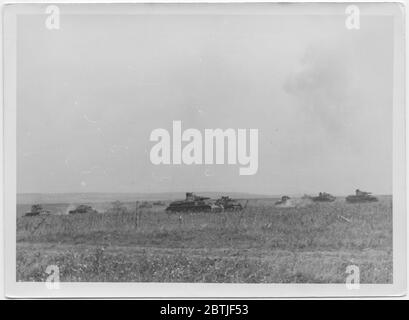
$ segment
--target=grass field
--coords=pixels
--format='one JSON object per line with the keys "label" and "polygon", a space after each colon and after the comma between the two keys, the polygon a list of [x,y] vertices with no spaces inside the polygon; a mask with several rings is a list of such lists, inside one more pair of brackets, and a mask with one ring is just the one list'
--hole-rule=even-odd
{"label": "grass field", "polygon": [[56,265],[60,268],[60,281],[99,281],[182,282],[286,283],[345,283],[347,266],[352,264],[360,267],[360,283],[392,283],[392,196],[383,196],[379,202],[362,204],[347,204],[341,197],[332,203],[315,203],[295,208],[275,208],[273,199],[249,200],[246,209],[240,212],[166,214],[163,206],[135,209],[135,203],[125,203],[125,209],[118,212],[110,210],[110,203],[93,204],[102,214],[65,215],[68,204],[47,204],[45,208],[59,214],[33,217],[22,217],[21,213],[28,210],[29,205],[18,205],[17,232],[17,281],[44,281],[48,275],[44,272],[48,265]]}

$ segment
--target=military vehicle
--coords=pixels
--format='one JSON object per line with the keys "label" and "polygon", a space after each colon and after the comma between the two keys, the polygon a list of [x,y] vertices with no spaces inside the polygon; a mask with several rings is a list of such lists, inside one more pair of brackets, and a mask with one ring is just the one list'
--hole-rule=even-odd
{"label": "military vehicle", "polygon": [[98,213],[98,211],[97,211],[90,206],[88,205],[84,205],[82,204],[78,206],[73,210],[71,210],[67,213],[72,214],[79,214],[94,213]]}
{"label": "military vehicle", "polygon": [[25,212],[25,216],[35,216],[39,215],[50,214],[50,211],[48,210],[43,209],[43,207],[39,204],[34,204],[33,206],[32,204],[31,211],[26,213]]}
{"label": "military vehicle", "polygon": [[375,202],[379,200],[369,192],[361,191],[358,188],[355,192],[355,195],[350,195],[346,197],[346,201],[350,203],[373,202]]}
{"label": "military vehicle", "polygon": [[311,200],[315,202],[332,202],[336,200],[336,197],[328,193],[324,192],[320,192],[318,196],[315,197],[311,197]]}
{"label": "military vehicle", "polygon": [[167,212],[211,212],[211,211],[216,212],[224,210],[220,205],[215,205],[217,204],[212,203],[209,197],[205,197],[197,196],[193,193],[189,192],[186,195],[186,199],[184,200],[175,201],[169,204],[169,205],[166,209]]}
{"label": "military vehicle", "polygon": [[285,205],[289,204],[290,198],[289,196],[282,196],[281,199],[275,202],[275,205],[279,206],[281,205]]}
{"label": "military vehicle", "polygon": [[222,196],[221,198],[216,200],[215,204],[222,207],[224,210],[229,211],[238,211],[243,210],[243,206],[235,200],[231,198],[228,196]]}

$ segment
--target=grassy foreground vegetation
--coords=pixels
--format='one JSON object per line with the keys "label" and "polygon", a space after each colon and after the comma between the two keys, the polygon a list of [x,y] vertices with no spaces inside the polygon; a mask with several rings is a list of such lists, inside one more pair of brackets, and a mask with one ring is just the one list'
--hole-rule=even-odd
{"label": "grassy foreground vegetation", "polygon": [[44,272],[48,265],[57,265],[60,269],[60,281],[78,281],[197,282],[274,283],[345,283],[347,265],[355,264],[360,268],[361,283],[392,283],[392,201],[391,197],[381,197],[379,202],[349,205],[340,199],[333,203],[316,203],[296,208],[275,208],[274,201],[262,200],[250,200],[246,209],[240,212],[166,214],[163,207],[141,208],[136,212],[129,207],[97,214],[71,215],[53,215],[33,217],[21,217],[17,219],[17,281],[44,281],[48,275]]}

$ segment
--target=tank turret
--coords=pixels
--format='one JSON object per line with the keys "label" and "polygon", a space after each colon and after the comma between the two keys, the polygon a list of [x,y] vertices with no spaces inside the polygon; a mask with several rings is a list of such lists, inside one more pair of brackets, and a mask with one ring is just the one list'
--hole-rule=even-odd
{"label": "tank turret", "polygon": [[167,212],[209,212],[213,211],[214,212],[221,211],[223,208],[216,204],[212,203],[209,197],[204,197],[198,196],[191,192],[187,192],[185,200],[172,201],[166,209]]}

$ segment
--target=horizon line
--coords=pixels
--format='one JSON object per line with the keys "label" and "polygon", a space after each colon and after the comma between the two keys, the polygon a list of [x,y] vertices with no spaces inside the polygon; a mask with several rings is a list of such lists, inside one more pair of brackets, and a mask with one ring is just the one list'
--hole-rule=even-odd
{"label": "horizon line", "polygon": [[[235,193],[235,194],[239,193],[251,195],[268,196],[273,196],[292,195],[294,196],[313,195],[316,193],[282,193],[278,194],[270,193],[257,193],[242,191],[219,191],[216,190],[212,191],[171,191],[149,192],[139,192],[135,191],[123,192],[94,191],[84,192],[73,191],[63,192],[17,192],[16,195],[32,195],[36,194],[49,195],[77,194],[136,194],[149,195],[171,193],[185,193],[189,192],[198,193]],[[371,194],[382,195],[393,195],[393,193],[378,193],[370,192]],[[337,196],[344,196],[350,194],[341,194],[328,192],[331,194]],[[353,194],[354,192],[349,193]]]}

